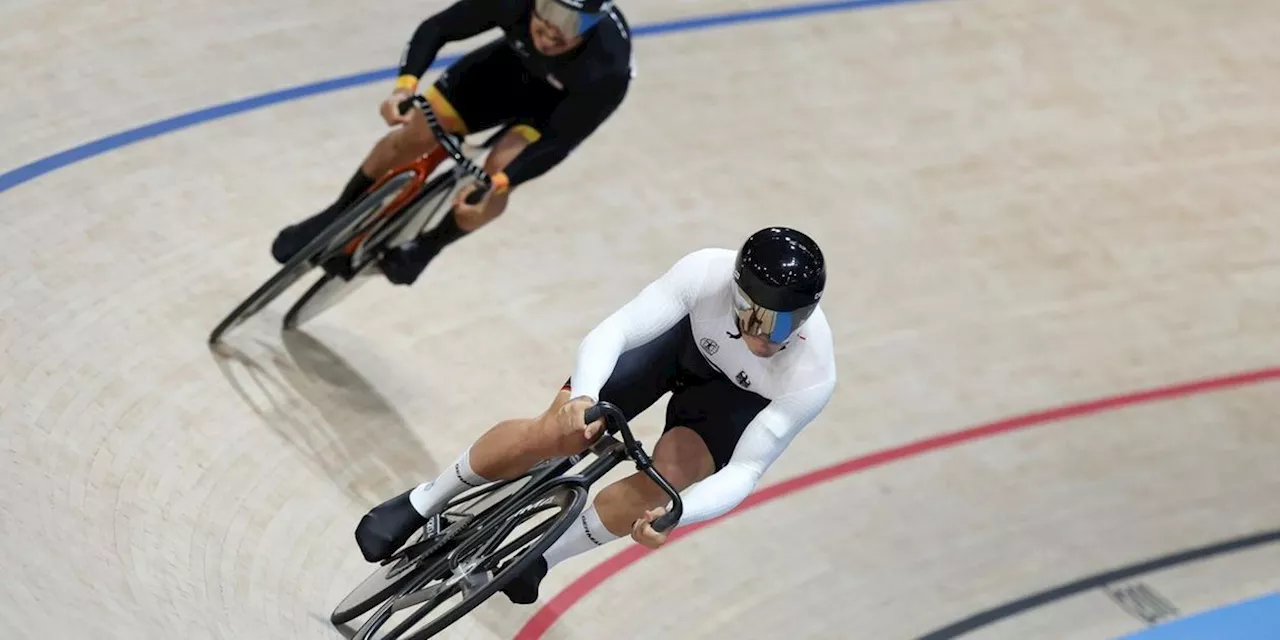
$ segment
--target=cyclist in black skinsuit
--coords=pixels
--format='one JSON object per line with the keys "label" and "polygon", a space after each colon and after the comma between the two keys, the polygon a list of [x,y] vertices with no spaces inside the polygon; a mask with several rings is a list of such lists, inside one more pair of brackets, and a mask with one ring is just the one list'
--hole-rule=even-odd
{"label": "cyclist in black skinsuit", "polygon": [[412,284],[440,249],[494,219],[505,209],[511,189],[541,175],[562,161],[612,114],[623,101],[633,75],[630,31],[620,11],[609,0],[461,0],[421,23],[404,51],[395,88],[381,106],[381,115],[390,127],[399,125],[378,142],[334,203],[313,217],[282,229],[272,245],[272,255],[282,264],[354,202],[386,172],[438,147],[420,111],[399,114],[398,104],[418,92],[418,82],[446,43],[466,39],[495,28],[502,29],[502,37],[464,56],[445,71],[424,94],[443,125],[453,133],[464,134],[507,124],[515,125],[495,145],[484,166],[494,186],[475,206],[463,201],[475,185],[464,186],[439,224],[414,240],[390,251],[380,265],[387,278],[395,284]]}

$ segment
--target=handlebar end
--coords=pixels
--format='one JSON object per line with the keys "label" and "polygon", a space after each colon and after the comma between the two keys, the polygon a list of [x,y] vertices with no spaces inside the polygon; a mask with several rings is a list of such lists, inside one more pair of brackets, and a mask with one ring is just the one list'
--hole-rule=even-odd
{"label": "handlebar end", "polygon": [[599,420],[604,416],[605,410],[603,404],[595,404],[586,410],[584,414],[584,421],[586,424],[590,424]]}
{"label": "handlebar end", "polygon": [[657,531],[661,533],[666,532],[674,528],[682,515],[680,507],[674,509],[666,513],[654,520],[651,526]]}

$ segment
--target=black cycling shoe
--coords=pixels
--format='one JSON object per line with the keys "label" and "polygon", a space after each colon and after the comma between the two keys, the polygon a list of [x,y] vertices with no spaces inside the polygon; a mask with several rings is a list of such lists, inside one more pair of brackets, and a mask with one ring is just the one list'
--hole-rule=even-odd
{"label": "black cycling shoe", "polygon": [[274,259],[281,264],[285,263],[336,220],[342,211],[341,209],[336,210],[332,207],[298,223],[286,226],[279,232],[272,245],[271,252]]}
{"label": "black cycling shoe", "polygon": [[302,236],[296,226],[290,225],[282,229],[278,234],[271,247],[271,253],[274,259],[280,264],[284,264],[306,245],[309,239]]}
{"label": "black cycling shoe", "polygon": [[[309,242],[311,238],[303,236],[296,226],[290,226],[280,231],[272,245],[271,252],[274,259],[281,265],[286,263]],[[350,280],[356,275],[349,256],[345,254],[338,254],[327,259],[320,265],[328,274]]]}
{"label": "black cycling shoe", "polygon": [[416,511],[409,499],[410,491],[407,491],[371,509],[361,520],[355,530],[355,538],[363,556],[368,562],[379,562],[391,556],[408,541],[416,531],[427,523],[427,519]]}
{"label": "black cycling shoe", "polygon": [[423,243],[416,239],[388,250],[383,256],[379,265],[387,280],[396,285],[410,285],[414,283],[432,259],[439,253],[439,249]]}
{"label": "black cycling shoe", "polygon": [[532,604],[537,601],[539,594],[539,586],[541,581],[546,575],[548,571],[548,564],[544,557],[539,557],[531,566],[513,578],[502,590],[512,603],[519,604]]}

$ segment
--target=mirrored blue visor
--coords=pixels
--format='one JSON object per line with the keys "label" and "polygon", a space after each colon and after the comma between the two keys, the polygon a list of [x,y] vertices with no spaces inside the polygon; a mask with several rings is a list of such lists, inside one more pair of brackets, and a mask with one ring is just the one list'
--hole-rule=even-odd
{"label": "mirrored blue visor", "polygon": [[579,12],[555,0],[536,0],[534,11],[537,17],[553,26],[565,36],[572,37],[583,35],[601,21],[608,14],[607,10],[596,13]]}
{"label": "mirrored blue visor", "polygon": [[756,303],[739,287],[735,287],[734,303],[740,331],[744,334],[763,338],[775,343],[785,343],[795,334],[817,307],[817,303],[789,311],[776,311],[765,308]]}

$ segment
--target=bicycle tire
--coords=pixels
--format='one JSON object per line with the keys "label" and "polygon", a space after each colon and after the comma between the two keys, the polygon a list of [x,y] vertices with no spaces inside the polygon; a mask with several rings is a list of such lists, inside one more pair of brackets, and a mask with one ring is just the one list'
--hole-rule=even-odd
{"label": "bicycle tire", "polygon": [[[544,554],[573,524],[586,506],[588,494],[587,488],[578,482],[553,482],[513,503],[501,505],[503,509],[512,511],[503,519],[489,519],[479,525],[483,529],[493,528],[497,531],[534,504],[561,494],[565,495],[564,506],[534,542],[525,546],[517,559],[509,562],[486,583],[468,595],[438,618],[408,635],[403,635],[431,611],[416,611],[391,631],[393,635],[381,636],[376,640],[425,640],[440,633],[492,596]],[[413,579],[394,597],[386,601],[354,635],[353,640],[372,640],[372,634],[381,629],[390,619],[398,600],[428,586],[435,577],[430,569],[424,569],[423,573]],[[482,530],[472,534],[467,540],[476,539],[487,533]],[[501,547],[500,552],[514,543]]]}
{"label": "bicycle tire", "polygon": [[379,202],[385,202],[386,197],[396,194],[417,176],[413,171],[402,171],[356,202],[333,223],[318,234],[292,257],[270,278],[252,293],[218,324],[208,337],[208,345],[216,345],[227,332],[236,327],[263,308],[296,282],[307,272],[322,262],[318,258],[344,245],[350,231],[364,222],[378,209]]}
{"label": "bicycle tire", "polygon": [[[361,251],[361,256],[374,254],[360,265],[353,265],[350,278],[326,271],[287,311],[282,322],[283,330],[293,330],[318,316],[348,296],[373,276],[370,269],[378,260],[383,249],[405,242],[440,216],[440,212],[449,201],[449,195],[458,187],[458,180],[452,172],[446,172],[427,182],[421,189],[419,194],[388,216],[384,225],[374,236],[361,243],[361,248],[376,243],[371,251]],[[437,198],[433,204],[430,200]]]}

